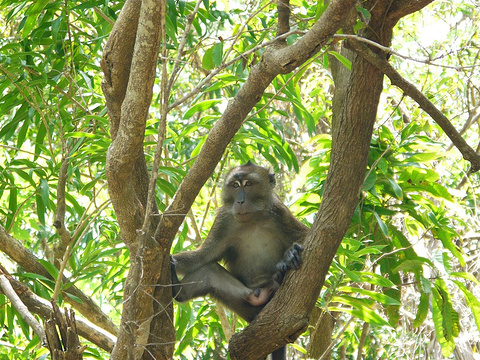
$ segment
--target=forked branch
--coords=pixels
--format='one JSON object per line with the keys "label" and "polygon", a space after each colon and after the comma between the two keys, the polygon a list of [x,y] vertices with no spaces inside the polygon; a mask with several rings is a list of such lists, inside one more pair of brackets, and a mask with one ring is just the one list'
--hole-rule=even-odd
{"label": "forked branch", "polygon": [[372,51],[366,46],[358,41],[350,41],[351,47],[364,58],[375,66],[385,74],[390,80],[392,84],[402,89],[406,95],[410,97],[417,102],[422,109],[430,115],[435,122],[443,129],[445,133],[459,150],[464,158],[471,163],[471,171],[474,172],[480,170],[480,155],[471,147],[468,144],[448,119],[416,86],[406,80],[383,58]]}

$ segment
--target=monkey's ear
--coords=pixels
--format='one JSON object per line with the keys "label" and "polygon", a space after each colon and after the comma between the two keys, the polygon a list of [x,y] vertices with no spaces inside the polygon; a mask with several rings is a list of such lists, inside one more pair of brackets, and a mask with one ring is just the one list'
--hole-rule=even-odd
{"label": "monkey's ear", "polygon": [[269,182],[273,187],[276,184],[275,173],[271,173],[268,175],[269,181]]}

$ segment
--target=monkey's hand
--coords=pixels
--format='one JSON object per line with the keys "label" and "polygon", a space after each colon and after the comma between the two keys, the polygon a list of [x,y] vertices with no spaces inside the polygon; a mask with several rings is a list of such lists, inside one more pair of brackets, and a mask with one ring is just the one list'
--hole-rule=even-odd
{"label": "monkey's hand", "polygon": [[303,252],[303,248],[299,243],[294,243],[291,248],[287,250],[285,254],[283,259],[276,266],[277,270],[284,273],[289,270],[292,269],[298,270],[302,262],[301,255],[302,250]]}
{"label": "monkey's hand", "polygon": [[303,252],[303,248],[299,243],[294,243],[291,248],[287,250],[285,254],[283,259],[276,266],[277,272],[274,274],[273,279],[277,284],[281,284],[285,275],[288,270],[292,269],[297,270],[300,268],[302,262],[301,255],[302,250]]}

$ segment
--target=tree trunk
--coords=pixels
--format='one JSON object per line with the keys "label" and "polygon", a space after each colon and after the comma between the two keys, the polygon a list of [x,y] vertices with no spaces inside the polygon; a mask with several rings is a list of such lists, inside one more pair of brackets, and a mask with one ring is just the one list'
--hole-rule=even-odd
{"label": "tree trunk", "polygon": [[[356,53],[353,57],[352,70],[338,123],[338,129],[333,136],[332,145],[331,163],[326,182],[322,201],[316,219],[306,240],[302,268],[294,273],[287,274],[284,284],[255,320],[241,333],[235,334],[230,341],[230,354],[233,359],[261,359],[276,349],[296,339],[306,328],[309,316],[322,287],[330,265],[348,227],[358,202],[365,175],[370,143],[383,84],[383,73]],[[399,0],[392,2],[365,1],[362,6],[370,10],[372,18],[362,36],[388,47],[391,43],[393,27],[399,19],[409,13],[420,9],[431,1],[426,0],[414,3]]]}

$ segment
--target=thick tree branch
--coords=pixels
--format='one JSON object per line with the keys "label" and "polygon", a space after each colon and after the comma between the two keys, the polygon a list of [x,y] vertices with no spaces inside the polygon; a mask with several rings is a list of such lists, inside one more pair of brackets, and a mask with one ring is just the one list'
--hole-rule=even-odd
{"label": "thick tree branch", "polygon": [[[141,228],[142,218],[142,203],[137,199],[133,174],[138,157],[142,154],[146,119],[151,101],[155,70],[160,38],[160,5],[152,1],[142,1],[139,24],[137,30],[134,50],[126,93],[121,106],[120,121],[117,133],[112,142],[107,153],[106,172],[110,197],[116,213],[123,239],[127,245],[134,245],[137,239],[136,230]],[[148,14],[156,13],[150,20]],[[116,103],[121,99],[117,98]]]}
{"label": "thick tree branch", "polygon": [[250,111],[260,99],[266,88],[278,74],[287,72],[302,64],[319,51],[340,27],[344,17],[348,13],[347,9],[354,5],[355,0],[337,0],[332,2],[317,23],[295,44],[289,47],[277,49],[273,45],[271,49],[267,48],[259,63],[252,68],[248,78],[238,93],[229,103],[222,116],[213,127],[200,153],[191,169],[182,182],[172,203],[167,209],[163,215],[155,237],[162,244],[169,247],[178,229],[191,206],[196,196],[208,178],[212,174],[224,151]]}
{"label": "thick tree branch", "polygon": [[[156,219],[152,227],[145,228],[141,232],[148,192],[148,179],[139,180],[139,173],[136,169],[143,152],[146,121],[151,100],[162,27],[161,20],[164,15],[165,1],[143,0],[141,4],[136,32],[135,42],[125,96],[121,105],[119,126],[107,153],[106,173],[110,197],[116,213],[123,239],[131,251],[131,267],[126,281],[121,326],[117,343],[112,353],[112,359],[141,358],[147,345],[150,332],[150,324],[154,316],[153,293],[162,268],[162,260],[169,257],[160,253],[167,250],[160,248],[152,241],[152,230],[156,224]],[[119,56],[126,56],[120,52],[122,48],[117,47],[112,50]],[[145,187],[143,192],[138,196],[137,186]],[[121,96],[111,100],[118,102],[122,101]],[[125,78],[126,72],[117,75]],[[117,39],[124,45],[121,39]],[[147,172],[145,167],[142,171]]]}
{"label": "thick tree branch", "polygon": [[[54,280],[45,268],[32,253],[23,246],[19,241],[8,234],[4,228],[0,225],[0,250],[6,254],[26,271],[38,274],[50,279]],[[113,334],[117,333],[117,327],[113,323],[108,316],[104,314],[96,303],[82,292],[75,286],[70,286],[65,292],[79,298],[81,302],[71,299],[67,294],[63,298],[74,308],[93,323]],[[69,279],[63,276],[63,283],[68,283]]]}
{"label": "thick tree branch", "polygon": [[45,332],[42,326],[35,318],[30,312],[27,307],[20,298],[15,292],[9,281],[4,273],[0,269],[0,288],[8,299],[10,300],[13,307],[17,310],[20,315],[28,324],[41,341],[43,343],[45,340]]}
{"label": "thick tree branch", "polygon": [[[48,319],[52,316],[53,312],[50,302],[36,295],[25,285],[16,280],[12,276],[7,276],[10,283],[15,292],[26,306],[30,312],[38,315],[44,319]],[[76,319],[79,335],[101,348],[109,352],[112,351],[116,338],[112,335],[99,327],[91,323],[80,318]]]}
{"label": "thick tree branch", "polygon": [[391,2],[391,6],[388,12],[388,17],[391,24],[395,24],[403,17],[420,10],[435,0],[396,0]]}
{"label": "thick tree branch", "polygon": [[[277,29],[276,36],[279,36],[289,32],[290,30],[289,19],[290,21],[290,7],[289,0],[279,0],[277,4],[278,19],[277,24]],[[285,39],[281,41],[285,42]]]}
{"label": "thick tree branch", "polygon": [[[357,54],[352,61],[352,71],[338,123],[338,129],[332,140],[331,163],[324,189],[323,199],[313,225],[306,239],[302,268],[293,273],[288,274],[282,286],[265,308],[243,332],[234,335],[230,342],[230,354],[233,359],[260,359],[281,346],[293,341],[304,331],[308,324],[308,317],[314,306],[330,265],[349,225],[358,201],[359,195],[364,179],[372,132],[383,82],[383,73]],[[382,45],[387,45],[391,42],[393,24],[385,24],[384,17],[388,4],[375,2],[375,11],[365,35],[368,38],[382,39]],[[364,4],[372,6],[373,1]],[[290,296],[302,293],[302,296]],[[260,349],[257,344],[262,344]]]}
{"label": "thick tree branch", "polygon": [[385,59],[374,53],[367,47],[359,42],[355,41],[351,41],[351,47],[363,57],[383,72],[390,80],[392,84],[402,89],[404,93],[417,102],[421,108],[431,116],[434,121],[438,123],[445,133],[459,150],[464,158],[471,163],[472,172],[480,171],[480,153],[478,153],[471,147],[468,144],[447,118],[433,103],[429,101],[427,97],[411,83],[404,79]]}
{"label": "thick tree branch", "polygon": [[112,139],[116,138],[121,116],[121,106],[125,97],[127,87],[136,35],[141,4],[141,0],[127,0],[124,5],[120,14],[116,21],[108,40],[104,48],[101,63],[102,70],[105,76],[101,86],[106,99],[106,103],[110,120],[110,128]]}

